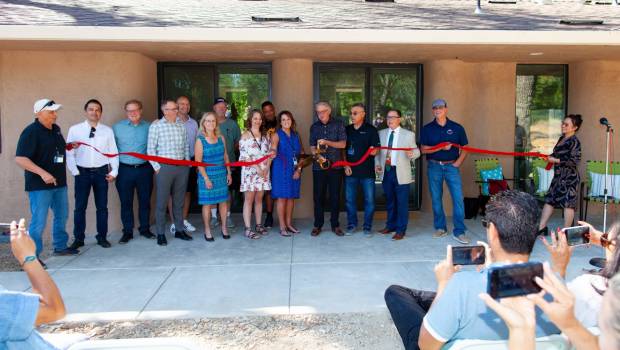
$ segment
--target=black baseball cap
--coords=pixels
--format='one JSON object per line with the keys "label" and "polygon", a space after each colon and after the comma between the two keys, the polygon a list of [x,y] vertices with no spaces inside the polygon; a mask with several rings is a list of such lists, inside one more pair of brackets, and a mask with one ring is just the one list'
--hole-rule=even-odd
{"label": "black baseball cap", "polygon": [[215,105],[219,103],[223,103],[222,102],[227,104],[226,98],[225,100],[223,97],[217,97],[214,101],[213,105]]}

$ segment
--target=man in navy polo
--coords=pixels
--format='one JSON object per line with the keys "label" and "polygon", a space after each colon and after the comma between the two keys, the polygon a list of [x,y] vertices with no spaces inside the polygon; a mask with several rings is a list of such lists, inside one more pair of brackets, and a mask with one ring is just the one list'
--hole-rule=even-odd
{"label": "man in navy polo", "polygon": [[453,238],[461,244],[469,244],[470,240],[465,234],[466,230],[464,222],[464,205],[461,179],[459,167],[467,156],[467,152],[451,145],[438,149],[432,149],[437,145],[444,142],[448,142],[463,146],[469,144],[463,126],[447,118],[448,110],[446,100],[438,99],[432,102],[434,120],[424,126],[421,132],[421,149],[427,160],[427,172],[432,203],[435,233],[432,237],[437,238],[447,236],[447,225],[442,203],[443,191],[443,182],[445,181],[451,194],[453,206]]}

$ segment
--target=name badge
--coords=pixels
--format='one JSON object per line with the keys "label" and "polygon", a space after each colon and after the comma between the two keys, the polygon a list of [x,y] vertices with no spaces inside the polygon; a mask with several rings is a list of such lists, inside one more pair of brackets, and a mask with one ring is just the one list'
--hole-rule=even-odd
{"label": "name badge", "polygon": [[62,155],[56,155],[54,158],[54,163],[57,164],[63,164],[64,162],[64,156]]}
{"label": "name badge", "polygon": [[353,156],[354,154],[354,149],[352,145],[351,145],[349,149],[348,148],[347,153],[349,156]]}

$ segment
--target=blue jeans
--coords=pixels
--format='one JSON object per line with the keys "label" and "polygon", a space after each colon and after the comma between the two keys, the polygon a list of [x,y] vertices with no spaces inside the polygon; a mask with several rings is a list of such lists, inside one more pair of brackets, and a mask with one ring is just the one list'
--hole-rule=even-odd
{"label": "blue jeans", "polygon": [[66,231],[66,223],[68,216],[68,203],[67,186],[46,190],[28,191],[30,205],[31,215],[32,216],[29,228],[29,233],[36,245],[36,255],[39,256],[43,249],[42,238],[42,234],[45,229],[49,209],[51,208],[53,214],[52,239],[54,250],[62,250],[67,248],[68,235]]}
{"label": "blue jeans", "polygon": [[348,220],[347,228],[356,228],[358,223],[357,216],[357,197],[358,187],[361,186],[364,197],[364,219],[363,230],[371,230],[374,212],[375,208],[374,203],[375,189],[374,178],[361,178],[350,176],[345,176],[345,192],[347,216],[347,222]]}
{"label": "blue jeans", "polygon": [[440,229],[447,230],[446,220],[442,202],[443,194],[443,182],[445,181],[451,195],[453,206],[453,221],[454,227],[453,234],[456,236],[464,234],[466,229],[464,222],[465,213],[464,212],[464,204],[461,179],[459,169],[450,164],[442,165],[436,162],[428,161],[428,167],[427,172],[432,203],[432,207],[434,218],[434,227],[436,230]]}
{"label": "blue jeans", "polygon": [[91,188],[93,189],[96,211],[97,234],[96,239],[99,240],[106,239],[108,228],[108,211],[107,207],[108,191],[108,183],[105,177],[108,172],[107,166],[93,169],[78,167],[80,174],[75,177],[75,198],[74,221],[74,234],[75,240],[83,242],[85,238],[85,230],[86,224],[85,211],[86,211]]}
{"label": "blue jeans", "polygon": [[409,184],[398,185],[396,167],[392,167],[391,169],[385,172],[382,185],[386,198],[387,219],[386,226],[387,229],[396,231],[398,233],[405,234],[407,228],[409,216]]}

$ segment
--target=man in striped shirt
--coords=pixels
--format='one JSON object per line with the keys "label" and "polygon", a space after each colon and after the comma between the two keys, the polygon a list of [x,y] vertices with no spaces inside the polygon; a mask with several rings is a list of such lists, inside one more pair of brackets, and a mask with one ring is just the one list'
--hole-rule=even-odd
{"label": "man in striped shirt", "polygon": [[[164,164],[151,161],[156,177],[156,222],[157,244],[161,246],[167,245],[165,234],[166,208],[169,196],[172,192],[172,207],[174,223],[177,228],[183,228],[183,217],[182,213],[188,176],[189,167]],[[159,156],[177,160],[189,160],[190,154],[186,131],[184,124],[177,120],[178,106],[175,100],[167,99],[162,102],[161,109],[164,117],[158,121],[153,122],[149,129],[147,155]],[[187,235],[185,231],[177,230],[174,237],[184,240],[192,240],[191,236]]]}

